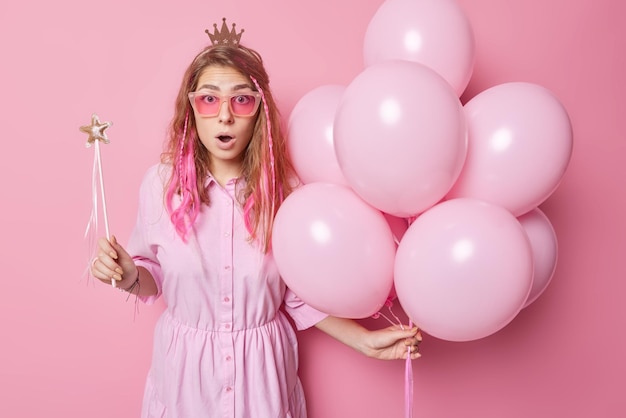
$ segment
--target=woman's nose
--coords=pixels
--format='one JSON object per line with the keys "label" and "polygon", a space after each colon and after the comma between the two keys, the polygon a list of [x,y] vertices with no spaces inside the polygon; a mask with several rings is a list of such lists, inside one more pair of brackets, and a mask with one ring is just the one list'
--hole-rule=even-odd
{"label": "woman's nose", "polygon": [[219,121],[225,123],[234,121],[233,120],[233,116],[229,106],[226,100],[224,100],[220,102],[218,115]]}

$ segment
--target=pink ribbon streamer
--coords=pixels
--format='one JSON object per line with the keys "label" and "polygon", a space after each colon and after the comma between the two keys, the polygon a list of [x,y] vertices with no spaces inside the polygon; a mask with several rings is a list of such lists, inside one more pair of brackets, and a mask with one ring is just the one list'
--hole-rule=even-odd
{"label": "pink ribbon streamer", "polygon": [[[405,364],[405,418],[412,418],[413,402],[413,373],[411,359],[411,349],[409,346],[407,349],[407,358]],[[413,327],[411,319],[409,320],[409,327]]]}
{"label": "pink ribbon streamer", "polygon": [[[411,348],[410,345],[407,349],[407,357],[405,363],[405,418],[412,418],[413,414],[413,396],[414,392],[413,387],[413,373],[411,359]],[[396,316],[392,309],[393,303],[391,299],[387,299],[384,305],[388,309],[390,314],[397,322],[395,323],[388,317],[380,311],[371,316],[375,319],[382,317],[393,325],[399,325],[403,330],[404,327],[398,316]],[[413,324],[409,318],[409,327],[412,328]]]}
{"label": "pink ribbon streamer", "polygon": [[[98,184],[99,182],[100,199],[102,203],[102,212],[105,228],[105,232],[107,239],[111,238],[106,205],[106,199],[103,176],[102,164],[102,160],[99,141],[94,141],[95,148],[94,157],[94,162],[92,172],[91,193],[92,191],[92,207],[90,217],[86,227],[84,237],[89,240],[89,253],[91,257],[96,250],[96,235],[98,231]],[[86,269],[86,273],[88,274],[92,261],[90,257]],[[112,279],[111,286],[116,288],[116,281]]]}

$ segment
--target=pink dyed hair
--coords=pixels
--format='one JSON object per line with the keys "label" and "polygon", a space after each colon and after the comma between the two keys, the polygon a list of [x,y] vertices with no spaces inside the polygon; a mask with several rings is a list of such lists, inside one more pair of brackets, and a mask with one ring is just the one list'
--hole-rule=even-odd
{"label": "pink dyed hair", "polygon": [[[198,80],[205,68],[214,65],[232,67],[249,79],[262,96],[263,108],[257,115],[252,139],[244,155],[243,177],[245,181],[238,195],[244,211],[244,220],[252,241],[257,239],[265,252],[270,248],[272,228],[275,214],[283,200],[290,194],[295,174],[287,155],[285,138],[282,133],[281,118],[269,87],[269,79],[260,55],[256,51],[241,45],[237,47],[217,45],[206,47],[194,59],[186,71],[176,100],[175,111],[169,130],[169,136],[161,161],[172,166],[171,174],[165,190],[165,204],[178,235],[185,241],[203,205],[209,205],[210,201],[204,185],[210,169],[208,152],[198,138],[193,111],[188,99],[188,93],[196,90]],[[178,198],[180,205],[173,204]]]}

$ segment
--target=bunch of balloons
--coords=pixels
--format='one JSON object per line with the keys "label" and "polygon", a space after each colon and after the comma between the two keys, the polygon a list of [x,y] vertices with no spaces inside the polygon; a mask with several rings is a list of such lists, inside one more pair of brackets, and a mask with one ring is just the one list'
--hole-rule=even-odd
{"label": "bunch of balloons", "polygon": [[385,0],[370,22],[364,40],[364,70],[347,86],[323,85],[301,97],[289,119],[289,153],[304,185],[287,198],[277,213],[272,244],[277,265],[286,283],[307,303],[332,315],[360,319],[377,313],[390,295],[397,297],[411,320],[432,336],[451,341],[465,341],[483,338],[501,329],[544,291],[554,273],[557,259],[557,240],[550,221],[538,207],[554,192],[568,166],[572,150],[572,127],[566,110],[550,90],[524,81],[500,84],[483,91],[463,105],[459,100],[473,72],[475,42],[470,22],[455,0]]}

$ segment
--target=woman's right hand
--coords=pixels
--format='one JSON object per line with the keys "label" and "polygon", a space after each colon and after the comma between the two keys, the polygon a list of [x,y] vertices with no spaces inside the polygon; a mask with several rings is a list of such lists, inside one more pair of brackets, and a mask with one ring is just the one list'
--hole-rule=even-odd
{"label": "woman's right hand", "polygon": [[111,239],[101,238],[98,241],[98,246],[97,257],[92,261],[91,268],[91,274],[99,280],[110,285],[114,279],[116,282],[116,286],[123,289],[131,286],[138,276],[138,270],[132,258],[126,251],[117,241],[114,235]]}

